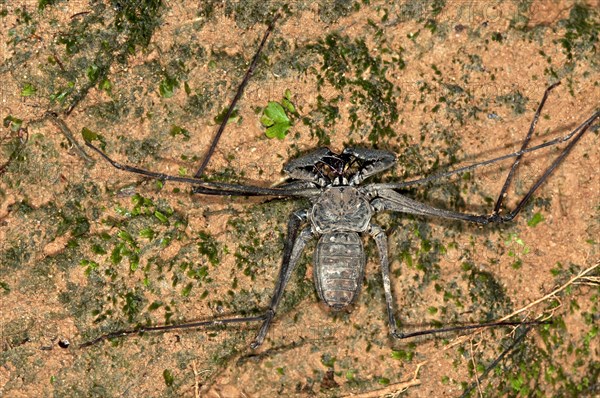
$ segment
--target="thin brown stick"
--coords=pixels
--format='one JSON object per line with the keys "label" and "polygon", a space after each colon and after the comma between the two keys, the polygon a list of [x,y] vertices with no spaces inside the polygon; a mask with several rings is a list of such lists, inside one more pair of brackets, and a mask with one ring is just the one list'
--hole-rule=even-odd
{"label": "thin brown stick", "polygon": [[590,267],[582,271],[565,283],[551,292],[536,300],[506,316],[498,320],[499,322],[504,321],[511,318],[516,315],[521,313],[538,304],[551,298],[568,287],[584,277],[585,276],[593,271],[600,266],[600,260],[597,263]]}
{"label": "thin brown stick", "polygon": [[[475,379],[479,397],[483,397],[483,394],[481,388],[478,372],[476,371],[475,370],[474,375]],[[471,338],[470,340],[470,347],[471,361],[473,365],[473,370],[477,369],[474,356],[473,344],[473,340]]]}
{"label": "thin brown stick", "polygon": [[[596,269],[596,268],[600,267],[600,260],[597,263],[590,267],[580,272],[564,284],[559,287],[555,289],[551,292],[536,300],[517,310],[512,313],[501,318],[497,322],[505,321],[516,315],[521,313],[538,304],[553,297],[558,293],[562,291]],[[467,340],[470,336],[461,336],[454,341],[443,348],[440,352],[442,352],[452,348],[457,345],[461,344]]]}
{"label": "thin brown stick", "polygon": [[199,385],[198,374],[196,366],[195,361],[192,361],[192,368],[194,375],[194,394],[195,398],[200,398],[199,388],[198,385]]}

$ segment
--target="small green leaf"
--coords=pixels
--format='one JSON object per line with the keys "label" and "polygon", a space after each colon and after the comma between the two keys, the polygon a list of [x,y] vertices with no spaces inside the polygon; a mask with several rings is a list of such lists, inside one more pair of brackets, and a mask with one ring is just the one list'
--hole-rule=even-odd
{"label": "small green leaf", "polygon": [[187,284],[182,291],[181,294],[184,297],[188,297],[193,287],[193,282],[192,284],[191,282]]}
{"label": "small green leaf", "polygon": [[110,257],[111,261],[114,265],[118,265],[121,261],[123,256],[122,257],[122,253],[121,253],[124,248],[124,243],[118,243],[114,248],[111,253]]}
{"label": "small green leaf", "polygon": [[295,106],[290,102],[291,96],[291,90],[286,90],[284,97],[280,103],[274,101],[270,101],[263,111],[260,121],[263,126],[268,128],[265,133],[268,138],[274,138],[283,139],[292,125],[288,112],[291,115],[296,114]]}
{"label": "small green leaf", "polygon": [[266,131],[266,136],[269,138],[277,138],[281,140],[282,140],[286,137],[287,132],[291,126],[292,125],[288,123],[282,124],[284,123],[279,123],[269,127]]}
{"label": "small green leaf", "polygon": [[268,127],[273,126],[275,123],[272,119],[263,114],[261,117],[260,121],[263,126]]}
{"label": "small green leaf", "polygon": [[523,380],[522,376],[518,376],[517,378],[514,378],[510,380],[511,387],[516,391],[519,392],[523,384]]}
{"label": "small green leaf", "polygon": [[534,214],[528,222],[527,221],[528,226],[533,227],[537,226],[540,222],[544,221],[544,218],[542,214],[538,212]]}
{"label": "small green leaf", "polygon": [[105,91],[108,93],[110,93],[112,88],[112,84],[109,79],[104,79],[100,85],[100,89]]}
{"label": "small green leaf", "polygon": [[86,127],[83,127],[81,133],[83,137],[86,142],[90,142],[98,139],[98,134],[90,130]]}
{"label": "small green leaf", "polygon": [[130,269],[132,272],[138,269],[140,260],[138,255],[134,253],[129,256],[130,268]]}
{"label": "small green leaf", "polygon": [[160,221],[163,223],[167,223],[168,222],[168,218],[161,212],[157,210],[154,213],[155,217]]}
{"label": "small green leaf", "polygon": [[91,249],[92,253],[99,255],[103,255],[107,253],[105,249],[100,245],[96,244],[94,244]]}
{"label": "small green leaf", "polygon": [[179,126],[175,125],[172,125],[170,131],[170,135],[174,137],[178,135],[182,135],[184,137],[183,140],[186,141],[190,139],[190,134],[188,130]]}
{"label": "small green leaf", "polygon": [[59,102],[60,103],[64,103],[68,95],[72,93],[74,88],[74,83],[72,82],[68,82],[66,88],[62,89],[59,91],[50,95],[50,100],[54,102],[55,101]]}
{"label": "small green leaf", "polygon": [[282,105],[276,102],[270,101],[265,109],[264,114],[271,119],[276,123],[289,123],[290,121]]}
{"label": "small green leaf", "polygon": [[99,264],[93,261],[85,259],[84,259],[80,261],[80,265],[86,268],[84,272],[85,276],[89,276],[92,271],[97,269],[99,266]]}
{"label": "small green leaf", "polygon": [[156,233],[150,227],[146,227],[139,231],[139,236],[148,239],[153,239]]}
{"label": "small green leaf", "polygon": [[522,260],[520,259],[518,259],[512,263],[511,266],[515,269],[520,269],[522,265]]}
{"label": "small green leaf", "polygon": [[414,352],[410,351],[402,350],[393,350],[391,354],[392,359],[407,361],[411,361],[412,360],[414,356]]}
{"label": "small green leaf", "polygon": [[[215,123],[219,123],[218,124],[222,123],[228,111],[228,108],[224,108],[214,119]],[[240,119],[239,118],[239,113],[237,109],[234,109],[231,114],[227,122],[228,123],[235,122]]]}
{"label": "small green leaf", "polygon": [[179,86],[179,85],[178,81],[174,78],[168,77],[168,76],[160,83],[159,87],[159,91],[160,95],[164,98],[171,98],[174,94],[174,92],[175,88]]}
{"label": "small green leaf", "polygon": [[93,83],[98,79],[99,75],[99,69],[97,65],[93,64],[90,64],[87,69],[86,74],[89,80]]}
{"label": "small green leaf", "polygon": [[285,98],[283,99],[282,100],[282,105],[288,112],[292,113],[292,114],[296,112],[294,105],[287,99]]}
{"label": "small green leaf", "polygon": [[37,89],[30,83],[26,83],[23,88],[20,94],[21,96],[26,97],[31,96],[36,93]]}
{"label": "small green leaf", "polygon": [[21,127],[23,120],[20,119],[12,116],[13,115],[7,115],[3,120],[3,126],[7,128],[10,127],[10,128],[13,132],[17,132]]}
{"label": "small green leaf", "polygon": [[133,242],[133,238],[132,237],[127,231],[122,230],[117,233],[117,235],[118,237],[123,240],[129,242]]}
{"label": "small green leaf", "polygon": [[209,261],[212,265],[219,265],[219,253],[217,241],[210,234],[201,231],[199,234],[200,241],[198,245],[199,252],[207,257]]}
{"label": "small green leaf", "polygon": [[167,369],[166,368],[163,372],[163,377],[165,381],[166,386],[171,387],[174,383],[174,377],[171,371]]}

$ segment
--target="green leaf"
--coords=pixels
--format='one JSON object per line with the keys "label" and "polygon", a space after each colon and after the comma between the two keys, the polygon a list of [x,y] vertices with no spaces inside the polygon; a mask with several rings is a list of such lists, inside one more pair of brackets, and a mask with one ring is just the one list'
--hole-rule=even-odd
{"label": "green leaf", "polygon": [[151,229],[153,228],[147,227],[142,229],[139,232],[139,236],[148,239],[153,239],[156,234],[154,230]]}
{"label": "green leaf", "polygon": [[288,122],[289,123],[279,123],[274,125],[270,127],[266,130],[266,136],[269,138],[277,138],[283,140],[287,134],[287,132],[291,126],[292,125]]}
{"label": "green leaf", "polygon": [[117,233],[117,235],[118,237],[123,240],[129,242],[133,242],[133,238],[132,237],[127,231],[122,230]]}
{"label": "green leaf", "polygon": [[188,297],[193,287],[193,282],[192,284],[191,282],[187,284],[182,291],[181,294],[184,297]]}
{"label": "green leaf", "polygon": [[536,225],[545,220],[542,214],[538,212],[534,214],[528,222],[527,221],[528,226],[533,227],[538,226]]}
{"label": "green leaf", "polygon": [[166,369],[163,372],[163,376],[166,386],[171,387],[174,383],[174,378],[173,374],[170,370]]}
{"label": "green leaf", "polygon": [[282,104],[285,109],[292,114],[296,112],[294,105],[286,98],[283,98],[282,100]]}
{"label": "green leaf", "polygon": [[190,134],[188,130],[179,126],[175,125],[172,125],[170,130],[170,134],[173,138],[174,137],[178,135],[182,135],[185,142],[186,141],[190,139]]}
{"label": "green leaf", "polygon": [[108,93],[110,93],[112,88],[112,84],[109,79],[104,79],[102,83],[100,84],[100,88]]}
{"label": "green leaf", "polygon": [[160,83],[159,87],[159,91],[160,95],[164,98],[171,98],[174,94],[174,92],[175,88],[179,86],[179,85],[178,81],[174,78],[169,77],[165,77],[165,79]]}
{"label": "green leaf", "polygon": [[110,257],[111,261],[114,265],[118,265],[121,261],[123,257],[122,255],[122,251],[124,248],[124,243],[118,243],[114,248],[111,253]]}
{"label": "green leaf", "polygon": [[20,129],[23,122],[24,121],[11,115],[7,115],[3,120],[3,126],[7,128],[10,127],[11,131],[16,132]]}
{"label": "green leaf", "polygon": [[[214,119],[215,123],[222,123],[228,111],[228,108],[224,108]],[[231,114],[227,122],[228,123],[234,122],[238,120],[239,120],[239,113],[237,109],[234,109]]]}
{"label": "green leaf", "polygon": [[140,260],[138,255],[137,254],[133,254],[129,256],[130,268],[130,269],[132,272],[138,269]]}
{"label": "green leaf", "polygon": [[68,88],[62,90],[52,94],[50,96],[51,101],[56,101],[60,103],[63,103],[68,95],[71,93],[72,89]]}
{"label": "green leaf", "polygon": [[263,113],[263,115],[260,120],[261,124],[266,127],[269,127],[274,125],[275,123],[274,121],[265,115]]}
{"label": "green leaf", "polygon": [[154,213],[155,217],[160,221],[163,223],[168,223],[168,218],[161,212],[157,210]]}
{"label": "green leaf", "polygon": [[86,142],[90,142],[99,139],[98,134],[90,130],[86,127],[83,127],[81,133],[83,137]]}
{"label": "green leaf", "polygon": [[37,89],[30,83],[26,83],[23,88],[20,94],[21,96],[26,97],[31,96],[36,93]]}
{"label": "green leaf", "polygon": [[200,253],[206,256],[212,265],[219,265],[219,254],[217,241],[210,234],[201,231],[199,234],[200,241],[198,245]]}
{"label": "green leaf", "polygon": [[290,121],[282,105],[276,102],[270,101],[265,109],[264,113],[267,117],[271,119],[276,123],[289,123]]}
{"label": "green leaf", "polygon": [[86,72],[88,79],[92,82],[96,82],[99,76],[99,69],[97,65],[93,64],[89,65]]}
{"label": "green leaf", "polygon": [[290,101],[292,95],[290,90],[286,90],[284,97],[280,103],[274,101],[270,101],[263,111],[260,121],[263,126],[268,128],[265,133],[268,138],[273,138],[284,139],[288,131],[292,125],[289,115],[296,114],[296,110],[294,105]]}
{"label": "green leaf", "polygon": [[412,360],[414,356],[414,352],[402,350],[392,350],[391,357],[394,359],[399,360],[410,361]]}

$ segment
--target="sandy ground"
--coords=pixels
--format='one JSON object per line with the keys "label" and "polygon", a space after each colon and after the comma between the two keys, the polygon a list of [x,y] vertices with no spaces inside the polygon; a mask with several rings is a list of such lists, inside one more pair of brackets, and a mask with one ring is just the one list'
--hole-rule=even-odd
{"label": "sandy ground", "polygon": [[[545,319],[550,324],[395,340],[389,334],[376,246],[368,237],[363,238],[368,259],[362,292],[352,310],[332,315],[318,301],[312,280],[312,242],[294,275],[265,343],[255,351],[249,348],[259,325],[147,334],[78,347],[103,334],[136,327],[262,313],[275,286],[289,214],[311,204],[297,200],[191,195],[189,185],[158,182],[114,169],[84,145],[83,133],[102,136],[95,143],[120,162],[173,175],[193,176],[218,127],[215,118],[230,102],[274,13],[281,13],[253,75],[205,173],[207,179],[268,187],[282,180],[281,168],[290,159],[325,144],[337,152],[350,145],[383,149],[398,153],[398,165],[375,180],[403,182],[518,150],[546,87],[559,80],[563,83],[549,95],[531,145],[565,135],[600,108],[599,4],[549,0],[530,2],[234,2],[122,2],[48,1],[2,2],[0,69],[2,81],[0,168],[0,397],[124,397],[397,396],[597,396],[599,370],[598,317],[600,221],[600,160],[597,121],[512,223],[483,228],[465,223],[385,213],[373,219],[387,231],[397,317],[407,331],[490,321],[518,312],[513,320]],[[490,213],[511,164],[503,162],[409,190],[405,194],[444,209],[477,214]],[[565,145],[527,155],[508,193],[507,207],[512,209]],[[281,101],[287,89],[297,111],[286,139],[267,139],[260,118],[269,101]]]}

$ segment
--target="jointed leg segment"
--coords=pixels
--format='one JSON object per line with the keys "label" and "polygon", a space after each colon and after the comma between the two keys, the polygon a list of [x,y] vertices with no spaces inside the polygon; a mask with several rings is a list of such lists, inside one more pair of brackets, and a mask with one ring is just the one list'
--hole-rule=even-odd
{"label": "jointed leg segment", "polygon": [[394,301],[393,295],[391,289],[390,272],[389,265],[388,252],[387,237],[384,230],[379,226],[371,223],[368,232],[373,238],[375,241],[378,249],[382,274],[383,285],[384,289],[390,330],[391,335],[397,338],[403,338],[403,335],[397,331],[397,327],[395,318]]}
{"label": "jointed leg segment", "polygon": [[265,338],[277,308],[281,300],[285,288],[294,270],[306,244],[312,237],[312,233],[310,228],[306,228],[299,232],[301,225],[307,220],[307,210],[302,210],[293,214],[289,221],[282,263],[273,295],[262,325],[257,336],[254,341],[250,346],[254,349],[261,345]]}
{"label": "jointed leg segment", "polygon": [[[374,198],[371,203],[376,211],[395,211],[418,215],[433,216],[449,219],[454,219],[483,224],[508,222],[515,218],[536,191],[547,179],[566,157],[588,129],[600,116],[600,111],[598,111],[575,129],[567,136],[570,141],[560,154],[544,172],[512,211],[505,215],[501,215],[501,208],[515,171],[519,164],[522,157],[522,153],[515,158],[508,176],[501,190],[491,215],[476,215],[457,212],[436,208],[401,195],[392,189],[378,186],[374,184],[364,188],[369,195]],[[550,91],[558,85],[558,83],[547,88],[532,121],[529,131],[523,142],[520,153],[526,150],[546,100]]]}

